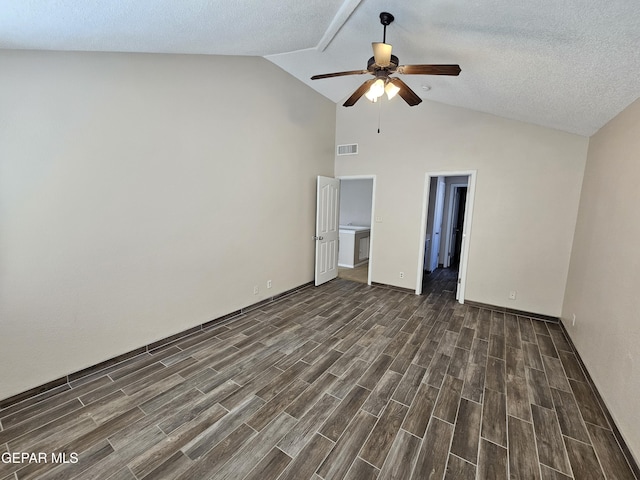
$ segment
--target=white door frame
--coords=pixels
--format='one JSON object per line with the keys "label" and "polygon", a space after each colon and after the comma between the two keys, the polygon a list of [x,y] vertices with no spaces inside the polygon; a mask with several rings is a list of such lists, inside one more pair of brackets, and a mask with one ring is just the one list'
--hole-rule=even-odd
{"label": "white door frame", "polygon": [[456,176],[468,176],[467,195],[463,226],[463,240],[458,279],[457,298],[459,303],[464,304],[465,295],[469,248],[471,237],[472,218],[475,196],[475,190],[477,170],[467,170],[465,171],[443,171],[429,172],[425,173],[423,200],[422,201],[422,214],[420,236],[418,265],[417,268],[417,281],[415,293],[419,295],[422,291],[423,268],[424,262],[424,247],[426,236],[426,230],[430,184],[431,178],[441,176],[447,177]]}
{"label": "white door frame", "polygon": [[376,175],[346,175],[335,177],[341,181],[343,180],[353,180],[370,179],[373,181],[372,190],[372,204],[371,211],[369,249],[368,272],[368,276],[367,281],[368,285],[372,285],[373,257],[374,227],[375,223],[375,210],[376,188]]}

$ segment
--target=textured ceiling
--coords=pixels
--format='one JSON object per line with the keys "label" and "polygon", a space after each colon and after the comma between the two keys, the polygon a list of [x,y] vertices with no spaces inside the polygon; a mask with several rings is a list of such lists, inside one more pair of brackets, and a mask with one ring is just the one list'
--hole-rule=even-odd
{"label": "textured ceiling", "polygon": [[[402,64],[429,63],[459,63],[463,71],[459,77],[401,76],[423,98],[585,135],[591,135],[640,95],[640,0],[525,1],[521,0],[258,0],[252,1],[186,0],[3,0],[0,6],[0,49],[25,49],[177,53],[263,56],[335,102],[343,102],[369,75],[310,81],[310,75],[365,68],[371,53],[371,41],[382,41],[379,11],[393,12],[397,20],[387,28],[387,39]],[[422,104],[412,108],[429,108]]]}

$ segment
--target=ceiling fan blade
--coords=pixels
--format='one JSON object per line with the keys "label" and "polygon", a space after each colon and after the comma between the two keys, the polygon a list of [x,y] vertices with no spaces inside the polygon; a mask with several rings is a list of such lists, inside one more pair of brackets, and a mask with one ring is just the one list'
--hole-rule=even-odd
{"label": "ceiling fan blade", "polygon": [[366,81],[347,99],[343,106],[348,107],[352,106],[367,92],[370,87],[376,80],[375,78]]}
{"label": "ceiling fan blade", "polygon": [[458,64],[446,64],[438,65],[434,64],[432,65],[405,65],[399,66],[396,70],[397,73],[404,74],[431,75],[445,75],[458,76],[461,70]]}
{"label": "ceiling fan blade", "polygon": [[377,66],[384,67],[390,66],[391,61],[392,45],[380,42],[373,42],[372,44],[374,55],[375,62]]}
{"label": "ceiling fan blade", "polygon": [[388,80],[400,89],[398,93],[406,102],[409,106],[413,106],[417,105],[422,102],[422,99],[404,82],[400,79],[395,77],[393,77]]}
{"label": "ceiling fan blade", "polygon": [[325,74],[315,75],[311,77],[311,80],[315,80],[320,79],[336,77],[342,76],[355,75],[370,73],[368,70],[356,70],[352,71],[348,71],[331,73]]}

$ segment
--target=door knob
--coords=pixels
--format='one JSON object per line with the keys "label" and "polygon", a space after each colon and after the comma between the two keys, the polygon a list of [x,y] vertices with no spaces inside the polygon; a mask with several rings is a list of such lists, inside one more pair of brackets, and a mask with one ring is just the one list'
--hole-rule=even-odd
{"label": "door knob", "polygon": [[314,236],[313,239],[316,240],[323,240],[323,237],[321,236]]}

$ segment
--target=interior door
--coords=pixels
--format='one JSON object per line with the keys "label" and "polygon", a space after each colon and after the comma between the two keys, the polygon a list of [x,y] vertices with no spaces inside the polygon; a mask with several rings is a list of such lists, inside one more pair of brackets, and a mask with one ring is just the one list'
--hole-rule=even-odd
{"label": "interior door", "polygon": [[338,271],[339,204],[340,181],[333,178],[317,176],[317,200],[316,223],[316,232],[314,238],[316,244],[315,267],[315,285],[317,286],[337,277]]}
{"label": "interior door", "polygon": [[431,241],[431,249],[429,271],[433,272],[438,266],[438,260],[440,248],[440,239],[441,235],[445,188],[445,182],[442,177],[438,177],[435,201],[434,218]]}

